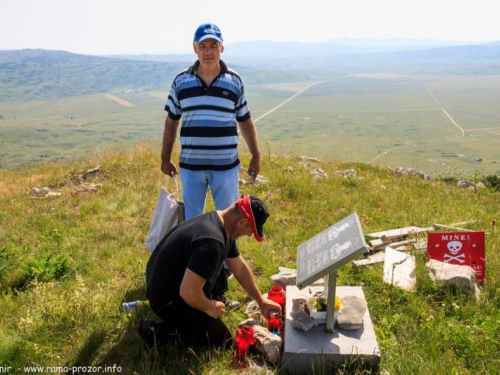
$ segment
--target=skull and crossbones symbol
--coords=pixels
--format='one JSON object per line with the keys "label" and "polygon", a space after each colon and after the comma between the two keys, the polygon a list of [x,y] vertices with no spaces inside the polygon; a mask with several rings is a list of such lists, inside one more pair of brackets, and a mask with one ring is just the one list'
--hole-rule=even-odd
{"label": "skull and crossbones symbol", "polygon": [[447,245],[448,251],[449,249],[450,254],[444,254],[444,262],[449,264],[452,260],[457,261],[461,264],[466,262],[463,258],[465,258],[465,254],[462,254],[458,255],[458,254],[461,250],[463,245],[462,242],[458,241],[449,241]]}

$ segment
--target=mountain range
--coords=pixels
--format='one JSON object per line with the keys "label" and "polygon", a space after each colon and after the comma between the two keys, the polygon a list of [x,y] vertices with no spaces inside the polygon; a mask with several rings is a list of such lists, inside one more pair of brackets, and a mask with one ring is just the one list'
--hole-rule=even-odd
{"label": "mountain range", "polygon": [[[445,41],[397,39],[383,40],[359,39],[338,39],[327,42],[313,43],[257,41],[228,44],[222,58],[244,76],[246,84],[274,83],[327,78],[333,69],[347,71],[352,73],[373,72],[434,75],[438,74],[481,75],[500,75],[500,41],[472,45]],[[195,61],[196,55],[190,54],[95,56],[76,54],[64,51],[34,50],[0,50],[0,101],[29,100],[84,95],[132,89],[153,90],[166,90],[177,73]]]}

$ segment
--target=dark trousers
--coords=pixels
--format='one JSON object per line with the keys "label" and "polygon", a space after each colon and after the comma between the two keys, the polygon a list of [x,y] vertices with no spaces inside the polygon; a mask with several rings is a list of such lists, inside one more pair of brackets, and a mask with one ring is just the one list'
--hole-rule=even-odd
{"label": "dark trousers", "polygon": [[[180,339],[184,344],[195,346],[207,346],[219,348],[230,348],[233,344],[233,339],[231,334],[223,322],[219,319],[215,319],[203,312],[193,308],[188,305],[182,300],[170,302],[161,302],[152,300],[151,306],[156,315],[164,321],[156,325],[155,331],[157,338],[160,342],[166,342],[176,337]],[[223,294],[227,289],[227,278],[223,269],[218,277],[210,298],[215,299]]]}

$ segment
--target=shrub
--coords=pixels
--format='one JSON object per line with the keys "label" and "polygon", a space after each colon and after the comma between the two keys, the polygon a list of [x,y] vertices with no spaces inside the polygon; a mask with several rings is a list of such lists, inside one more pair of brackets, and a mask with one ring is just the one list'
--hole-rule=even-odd
{"label": "shrub", "polygon": [[500,191],[500,180],[497,175],[488,175],[490,176],[486,176],[486,178],[485,185],[491,189],[496,191]]}
{"label": "shrub", "polygon": [[58,255],[45,257],[29,260],[22,265],[25,275],[25,283],[26,283],[33,279],[44,282],[58,280],[65,276],[70,275],[73,271],[73,270],[70,264],[70,259],[67,255],[59,254]]}

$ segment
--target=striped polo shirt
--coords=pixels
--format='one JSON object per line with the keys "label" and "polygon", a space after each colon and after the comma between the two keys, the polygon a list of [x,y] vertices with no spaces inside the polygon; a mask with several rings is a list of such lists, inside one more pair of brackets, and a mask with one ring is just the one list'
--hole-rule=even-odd
{"label": "striped polo shirt", "polygon": [[194,170],[226,170],[236,167],[239,163],[237,147],[238,143],[237,122],[242,122],[250,118],[244,91],[244,86],[238,73],[228,68],[224,62],[220,61],[221,72],[208,87],[196,73],[199,65],[199,60],[194,65],[178,74],[172,85],[165,107],[169,117],[175,120],[183,119],[180,132],[181,152],[179,166],[183,168]]}

